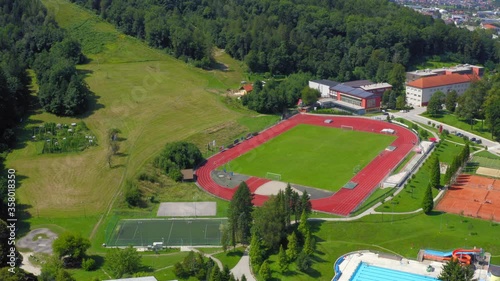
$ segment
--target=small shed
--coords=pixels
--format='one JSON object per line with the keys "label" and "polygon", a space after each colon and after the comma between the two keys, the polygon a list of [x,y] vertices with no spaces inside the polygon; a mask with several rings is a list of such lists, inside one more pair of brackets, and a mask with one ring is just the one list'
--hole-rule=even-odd
{"label": "small shed", "polygon": [[183,181],[193,181],[194,179],[194,173],[193,169],[183,169],[182,168],[181,173],[183,176]]}

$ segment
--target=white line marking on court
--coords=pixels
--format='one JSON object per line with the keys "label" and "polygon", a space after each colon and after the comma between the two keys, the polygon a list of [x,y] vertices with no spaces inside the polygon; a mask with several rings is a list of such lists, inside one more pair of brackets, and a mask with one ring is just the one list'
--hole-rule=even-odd
{"label": "white line marking on court", "polygon": [[171,236],[172,228],[173,230],[174,221],[170,221],[172,222],[168,237],[167,241],[167,245],[169,245],[169,241]]}
{"label": "white line marking on court", "polygon": [[132,238],[133,239],[135,239],[136,234],[139,228],[137,224],[136,226],[136,230],[135,228],[134,234]]}
{"label": "white line marking on court", "polygon": [[205,235],[204,234],[206,240],[207,238],[207,232],[208,224],[205,225],[205,229],[204,233]]}

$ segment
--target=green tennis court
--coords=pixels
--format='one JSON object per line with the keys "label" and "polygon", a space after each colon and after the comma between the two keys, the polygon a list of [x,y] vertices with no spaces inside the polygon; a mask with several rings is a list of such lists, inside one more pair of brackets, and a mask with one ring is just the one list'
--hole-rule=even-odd
{"label": "green tennis court", "polygon": [[215,219],[146,219],[120,220],[113,229],[111,234],[106,235],[109,237],[106,244],[111,247],[118,246],[149,246],[156,242],[163,242],[163,246],[193,246],[216,245],[221,245],[221,239],[222,235],[221,231],[222,227],[228,221],[225,219],[217,218]]}
{"label": "green tennis court", "polygon": [[500,169],[500,160],[492,158],[483,157],[479,156],[474,156],[472,162],[474,162],[478,163],[478,166],[483,167],[495,169]]}

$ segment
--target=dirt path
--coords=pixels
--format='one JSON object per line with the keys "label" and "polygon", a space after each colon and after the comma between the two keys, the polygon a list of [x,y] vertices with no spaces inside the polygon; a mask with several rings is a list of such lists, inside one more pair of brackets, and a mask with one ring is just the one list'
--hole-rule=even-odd
{"label": "dirt path", "polygon": [[21,268],[27,272],[33,273],[33,274],[37,276],[41,274],[41,268],[31,263],[31,262],[29,259],[29,257],[33,255],[33,252],[20,252],[20,253],[23,257],[23,261],[20,267]]}

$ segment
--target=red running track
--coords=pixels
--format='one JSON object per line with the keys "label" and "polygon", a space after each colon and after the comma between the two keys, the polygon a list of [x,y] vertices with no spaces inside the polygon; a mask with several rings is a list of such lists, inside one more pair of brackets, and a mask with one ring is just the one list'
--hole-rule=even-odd
{"label": "red running track", "polygon": [[[338,192],[327,198],[311,200],[312,206],[314,210],[346,216],[355,210],[373,191],[388,174],[412,149],[418,140],[416,135],[411,131],[403,127],[394,124],[361,117],[335,116],[323,116],[303,114],[299,114],[268,129],[249,140],[243,142],[232,148],[217,154],[207,160],[205,164],[196,170],[198,184],[208,192],[223,199],[230,200],[237,188],[228,188],[217,184],[211,177],[211,171],[253,149],[299,124],[309,124],[330,127],[353,126],[354,130],[379,133],[384,128],[394,129],[397,138],[391,145],[397,148],[393,151],[383,151],[365,167],[350,180],[359,184],[353,189],[341,188]],[[252,177],[246,181],[252,193],[260,186],[270,180]],[[262,205],[269,197],[255,194],[253,203],[258,206]],[[335,122],[328,124],[323,122],[327,119],[331,119]]]}

